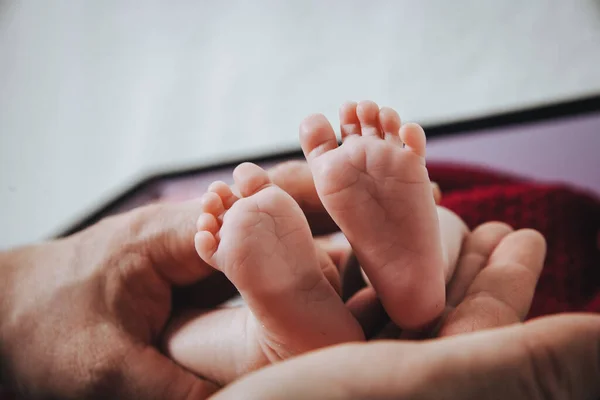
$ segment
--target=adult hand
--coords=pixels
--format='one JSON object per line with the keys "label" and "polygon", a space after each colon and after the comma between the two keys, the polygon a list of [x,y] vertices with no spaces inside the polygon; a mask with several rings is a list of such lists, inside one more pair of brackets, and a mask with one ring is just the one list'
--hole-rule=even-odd
{"label": "adult hand", "polygon": [[213,399],[264,399],[268,398],[305,399],[466,399],[593,399],[600,396],[600,361],[598,355],[600,339],[600,317],[585,315],[563,315],[548,317],[522,324],[445,338],[420,342],[396,341],[379,341],[362,344],[343,345],[316,352],[268,367],[239,380],[218,393]]}
{"label": "adult hand", "polygon": [[[213,383],[198,378],[187,372],[162,355],[155,346],[171,313],[171,300],[172,288],[198,283],[192,286],[195,297],[186,299],[207,306],[223,301],[223,286],[207,286],[215,276],[208,277],[214,271],[201,261],[194,249],[195,222],[200,212],[200,201],[147,206],[103,221],[71,237],[14,250],[0,255],[0,355],[3,384],[10,386],[27,397],[40,398],[201,399],[218,389]],[[325,232],[334,226],[318,202],[310,176],[297,172],[307,170],[300,164],[291,163],[275,169],[273,178],[294,196],[306,209],[316,231]]]}
{"label": "adult hand", "polygon": [[[386,338],[394,337],[413,338],[424,336],[447,336],[498,327],[523,321],[529,310],[537,282],[543,266],[546,250],[545,240],[538,232],[526,229],[513,232],[512,228],[503,223],[490,222],[481,225],[468,235],[464,241],[455,271],[447,287],[447,305],[445,314],[431,332],[400,332],[393,324],[389,324],[382,332],[376,332],[377,326],[381,326],[381,321],[374,320],[372,315],[368,318],[359,317],[367,331],[376,336]],[[376,297],[372,288],[367,288],[353,298],[368,304],[360,304],[364,314],[377,306],[372,300]]]}
{"label": "adult hand", "polygon": [[378,341],[367,344],[353,344],[322,350],[266,368],[239,380],[218,393],[215,398],[283,398],[362,399],[418,398],[429,399],[486,398],[557,398],[587,399],[600,395],[600,316],[562,315],[519,324],[527,313],[545,255],[545,242],[537,232],[528,230],[513,232],[505,224],[489,223],[475,229],[467,239],[455,276],[449,287],[448,300],[452,307],[438,328],[440,338],[423,341]]}
{"label": "adult hand", "polygon": [[194,221],[199,213],[198,200],[179,204],[150,206],[104,220],[88,229],[68,238],[23,248],[2,255],[2,306],[0,310],[0,358],[2,362],[3,384],[11,386],[27,398],[164,398],[181,399],[202,398],[217,390],[215,386],[188,373],[159,353],[153,345],[169,317],[171,309],[171,286],[189,284],[208,276],[212,271],[198,259],[193,247]]}

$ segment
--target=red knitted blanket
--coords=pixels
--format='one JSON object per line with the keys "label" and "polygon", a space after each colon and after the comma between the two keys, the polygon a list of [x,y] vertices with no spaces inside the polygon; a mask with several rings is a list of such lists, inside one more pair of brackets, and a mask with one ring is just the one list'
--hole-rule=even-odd
{"label": "red knitted blanket", "polygon": [[548,249],[546,261],[536,291],[529,318],[555,313],[573,311],[600,312],[600,198],[564,185],[538,183],[499,173],[455,165],[432,164],[428,167],[431,179],[439,184],[443,194],[442,205],[452,210],[462,217],[470,228],[491,220],[506,222],[515,228],[533,228],[542,233],[547,241]]}

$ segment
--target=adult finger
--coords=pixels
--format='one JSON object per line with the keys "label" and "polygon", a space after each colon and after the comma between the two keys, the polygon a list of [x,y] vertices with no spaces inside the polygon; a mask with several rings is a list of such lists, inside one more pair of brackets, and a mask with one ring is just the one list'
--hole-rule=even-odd
{"label": "adult finger", "polygon": [[355,318],[359,323],[364,333],[366,339],[370,339],[376,336],[386,325],[390,320],[374,289],[370,286],[367,286],[355,293],[345,304]]}
{"label": "adult finger", "polygon": [[252,399],[275,398],[300,399],[390,399],[395,398],[452,399],[507,398],[513,400],[537,398],[595,399],[600,393],[600,317],[587,315],[563,315],[542,319],[525,324],[422,342],[395,342],[383,341],[357,345],[345,345],[319,351],[266,368],[239,380],[215,395],[213,399]]}
{"label": "adult finger", "polygon": [[145,257],[154,267],[159,274],[171,284],[184,285],[193,283],[211,274],[214,270],[199,258],[194,247],[194,235],[196,231],[196,221],[201,213],[201,203],[199,199],[176,203],[164,203],[154,204],[135,209],[127,213],[106,219],[99,224],[117,224],[110,230],[116,233],[113,241],[122,243],[118,246],[130,246],[141,257]]}
{"label": "adult finger", "polygon": [[442,193],[440,188],[438,184],[434,182],[432,182],[432,188],[434,199],[436,204],[440,204],[442,197]]}
{"label": "adult finger", "polygon": [[338,232],[332,235],[315,237],[315,244],[326,252],[342,274],[352,251],[350,244],[341,232]]}
{"label": "adult finger", "polygon": [[447,304],[454,307],[463,299],[466,292],[477,275],[486,264],[492,252],[506,235],[513,231],[509,225],[498,222],[489,222],[481,225],[473,230],[467,237],[462,248],[457,267],[447,289]]}
{"label": "adult finger", "polygon": [[462,219],[455,213],[443,207],[436,207],[443,247],[444,257],[444,274],[446,286],[454,276],[460,254],[464,248],[464,244],[470,233],[469,229]]}
{"label": "adult finger", "polygon": [[338,268],[336,264],[329,255],[327,251],[317,244],[316,246],[315,246],[319,265],[323,274],[327,280],[334,289],[339,296],[341,296],[341,287],[340,274]]}
{"label": "adult finger", "polygon": [[[111,240],[112,244],[122,248],[128,246],[133,249],[132,254],[136,254],[139,260],[128,260],[134,269],[138,265],[150,265],[160,276],[152,280],[155,287],[155,281],[162,278],[160,283],[177,286],[173,292],[172,301],[173,308],[177,309],[193,307],[208,308],[221,304],[238,293],[234,286],[220,273],[216,271],[199,257],[194,246],[194,236],[197,230],[196,221],[201,212],[201,200],[195,199],[177,203],[160,203],[142,207],[123,214],[108,218],[100,222],[94,229],[103,230],[102,225],[110,224],[114,225],[103,231],[113,232]],[[147,279],[152,278],[151,274],[142,274]]]}
{"label": "adult finger", "polygon": [[544,263],[546,251],[546,243],[542,235],[536,231],[528,229],[523,229],[509,234],[504,237],[489,257],[487,264],[477,275],[468,289],[464,298],[456,308],[450,312],[442,325],[439,335],[444,336],[501,326],[522,321],[528,313],[540,273]]}
{"label": "adult finger", "polygon": [[[437,326],[438,329],[426,330],[417,332],[413,331],[404,331],[398,336],[398,328],[393,324],[389,324],[378,334],[377,338],[398,338],[411,340],[427,338],[432,335],[437,336],[440,326],[446,326],[442,324],[448,321],[447,316],[463,299],[478,273],[487,265],[491,254],[505,236],[512,232],[512,228],[506,224],[499,222],[489,222],[481,225],[472,232],[468,233],[461,250],[457,266],[447,287],[447,306],[444,314]],[[457,218],[451,213],[446,211],[446,214],[439,214],[440,218]],[[446,236],[453,240],[451,232],[444,236]],[[450,228],[454,228],[451,223],[446,223]],[[446,210],[439,207],[438,212]],[[451,261],[456,257],[447,257]],[[452,233],[456,229],[449,229]],[[479,316],[476,312],[475,317]],[[457,246],[448,246],[452,248]]]}

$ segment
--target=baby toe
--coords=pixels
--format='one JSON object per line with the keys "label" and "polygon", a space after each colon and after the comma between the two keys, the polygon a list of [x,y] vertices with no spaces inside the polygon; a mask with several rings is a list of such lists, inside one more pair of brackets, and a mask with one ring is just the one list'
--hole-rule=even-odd
{"label": "baby toe", "polygon": [[400,144],[402,143],[399,136],[399,132],[401,125],[401,120],[397,112],[393,109],[386,107],[382,107],[379,112],[379,119],[380,123],[383,133],[385,139],[392,142]]}
{"label": "baby toe", "polygon": [[360,122],[357,115],[357,102],[347,102],[342,105],[339,110],[340,128],[342,139],[343,140],[352,135],[360,135],[361,131]]}
{"label": "baby toe", "polygon": [[249,197],[266,187],[272,184],[272,183],[266,171],[257,165],[250,163],[243,163],[236,168],[233,173],[234,180],[243,198],[244,197]]}
{"label": "baby toe", "polygon": [[199,256],[207,263],[211,264],[210,260],[216,251],[218,244],[217,239],[214,235],[207,231],[200,231],[195,234],[194,240],[195,248]]}
{"label": "baby toe", "polygon": [[224,182],[220,181],[215,181],[209,186],[208,191],[215,193],[221,197],[225,209],[229,209],[238,199],[233,193],[229,185]]}
{"label": "baby toe", "polygon": [[202,196],[201,201],[202,205],[201,206],[203,212],[212,214],[217,216],[222,214],[225,210],[221,197],[217,194],[213,192],[207,192]]}
{"label": "baby toe", "polygon": [[383,137],[381,130],[379,119],[379,108],[377,104],[371,101],[362,101],[358,103],[356,110],[357,116],[360,123],[361,131],[362,135],[364,136]]}
{"label": "baby toe", "polygon": [[331,125],[325,116],[321,114],[315,114],[304,119],[300,126],[300,140],[302,149],[306,158],[309,163],[314,159],[325,153],[338,147],[337,139],[334,131]]}
{"label": "baby toe", "polygon": [[206,231],[212,233],[213,235],[217,233],[220,228],[220,224],[217,218],[213,214],[207,213],[202,213],[198,219],[196,225],[197,231]]}

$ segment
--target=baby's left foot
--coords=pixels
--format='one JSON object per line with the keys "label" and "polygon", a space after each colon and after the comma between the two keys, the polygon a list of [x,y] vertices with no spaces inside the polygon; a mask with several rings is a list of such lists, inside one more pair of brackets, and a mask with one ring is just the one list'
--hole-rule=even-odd
{"label": "baby's left foot", "polygon": [[189,369],[217,382],[226,383],[258,367],[324,346],[363,339],[362,330],[326,277],[327,266],[319,259],[308,224],[300,208],[290,195],[272,183],[264,170],[253,164],[241,164],[233,173],[242,198],[237,198],[225,183],[214,183],[204,197],[204,212],[199,218],[195,240],[198,253],[203,260],[224,273],[240,292],[248,307],[216,310],[203,315],[179,329],[168,342],[168,350],[175,359]]}

